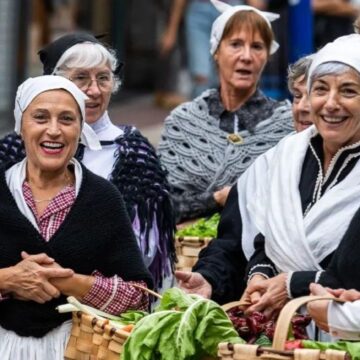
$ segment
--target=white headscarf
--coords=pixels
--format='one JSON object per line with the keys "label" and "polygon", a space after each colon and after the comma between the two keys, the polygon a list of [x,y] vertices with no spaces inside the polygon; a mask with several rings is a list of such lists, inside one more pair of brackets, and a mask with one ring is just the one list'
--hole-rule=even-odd
{"label": "white headscarf", "polygon": [[[222,38],[223,32],[226,25],[230,18],[236,13],[240,11],[252,11],[258,14],[265,20],[268,25],[270,29],[272,29],[270,21],[271,22],[279,18],[280,16],[279,14],[261,11],[251,6],[244,5],[232,6],[218,0],[210,0],[220,13],[222,13],[214,22],[212,26],[211,34],[210,39],[210,52],[213,56],[216,51]],[[275,53],[279,47],[279,44],[273,39],[270,49],[270,54]]]}
{"label": "white headscarf", "polygon": [[96,134],[89,125],[85,123],[86,114],[85,111],[85,101],[89,98],[73,83],[64,77],[52,75],[46,75],[33,78],[29,78],[18,87],[16,96],[14,112],[15,122],[15,132],[20,134],[22,121],[22,117],[24,112],[36,96],[46,91],[59,89],[63,89],[71,94],[79,106],[82,118],[82,125],[81,142],[86,146],[92,150],[100,150],[101,146]]}
{"label": "white headscarf", "polygon": [[[311,79],[312,75],[318,66],[328,62],[339,62],[348,65],[356,70],[360,75],[360,51],[356,51],[360,48],[360,34],[352,34],[350,35],[340,37],[326,45],[321,49],[314,55],[312,63],[309,70],[309,74],[308,78]],[[308,80],[308,91],[309,93],[311,84]]]}

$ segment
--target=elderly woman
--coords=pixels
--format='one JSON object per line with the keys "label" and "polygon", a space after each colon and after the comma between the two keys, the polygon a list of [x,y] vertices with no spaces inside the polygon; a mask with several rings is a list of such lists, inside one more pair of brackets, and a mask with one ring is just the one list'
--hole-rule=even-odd
{"label": "elderly woman", "polygon": [[147,296],[132,284],[152,285],[151,277],[144,264],[120,193],[107,181],[93,174],[73,158],[82,133],[82,140],[91,148],[96,148],[96,138],[90,138],[91,130],[84,124],[86,96],[70,81],[60,76],[42,76],[28,79],[18,88],[15,105],[16,131],[21,134],[27,155],[23,160],[0,174],[0,246],[1,250],[0,267],[0,346],[2,359],[62,359],[71,324],[69,314],[58,314],[54,308],[66,301],[66,296],[74,296],[84,303],[114,314],[130,309],[145,309],[148,305]]}
{"label": "elderly woman", "polygon": [[[225,206],[222,212],[218,232],[218,237],[211,242],[199,255],[199,260],[193,269],[192,273],[177,272],[177,276],[183,289],[190,292],[196,292],[207,297],[211,297],[221,303],[237,300],[245,289],[244,275],[247,262],[254,252],[254,238],[258,232],[246,205],[252,198],[258,182],[262,180],[267,171],[274,149],[272,148],[257,158],[232,188]],[[300,59],[288,68],[288,83],[289,89],[293,94],[294,99],[292,109],[295,129],[299,132],[310,122],[310,109],[306,87],[306,75],[311,63],[311,58],[307,57]]]}
{"label": "elderly woman", "polygon": [[[333,280],[326,271],[336,249],[343,244],[358,236],[358,232],[349,231],[359,221],[356,212],[360,206],[360,199],[358,195],[360,190],[360,122],[360,56],[352,51],[360,45],[360,36],[356,34],[340,38],[327,45],[316,54],[309,71],[308,87],[312,116],[315,126],[299,134],[284,139],[275,149],[265,180],[260,183],[248,207],[260,233],[255,240],[255,253],[249,262],[247,271],[248,283],[246,294],[252,305],[248,311],[263,311],[269,315],[279,310],[289,298],[300,296],[308,293],[311,281],[337,288],[338,282]],[[346,275],[349,279],[353,278],[350,271]]]}
{"label": "elderly woman", "polygon": [[[171,279],[174,256],[173,233],[174,223],[165,171],[162,168],[153,148],[137,129],[131,126],[116,126],[111,122],[107,110],[112,93],[118,89],[120,83],[119,76],[120,67],[113,51],[105,47],[92,35],[85,33],[74,33],[63,36],[47,46],[38,53],[43,64],[44,74],[58,74],[71,80],[87,95],[86,108],[86,121],[95,132],[103,148],[99,151],[95,151],[85,145],[80,147],[76,156],[89,170],[102,177],[111,181],[122,193],[131,222],[146,264],[153,276],[157,290],[161,287],[164,278]],[[4,139],[0,144],[0,162],[13,163],[23,158],[24,154],[20,139],[12,134]]]}
{"label": "elderly woman", "polygon": [[295,63],[289,66],[288,73],[288,88],[291,93],[293,97],[292,107],[294,126],[297,132],[303,131],[314,123],[312,122],[310,112],[310,108],[308,99],[308,95],[306,87],[307,73],[309,67],[310,67],[312,60],[312,56],[305,56],[296,61]]}
{"label": "elderly woman", "polygon": [[275,14],[266,13],[246,5],[234,6],[213,0],[212,2],[222,14],[214,21],[211,34],[211,52],[218,69],[220,84],[220,89],[210,89],[191,102],[181,105],[173,111],[167,119],[158,150],[162,163],[166,167],[176,209],[178,222],[203,215],[214,213],[223,207],[231,186],[258,156],[276,144],[280,139],[293,130],[289,102],[278,102],[265,96],[258,87],[260,76],[271,54],[276,51],[278,44],[274,41],[270,22],[279,16]]}

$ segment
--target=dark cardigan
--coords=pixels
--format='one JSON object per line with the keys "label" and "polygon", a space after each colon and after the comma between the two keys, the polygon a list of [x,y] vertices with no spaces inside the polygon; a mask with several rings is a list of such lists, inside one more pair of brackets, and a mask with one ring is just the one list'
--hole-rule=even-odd
{"label": "dark cardigan", "polygon": [[[151,238],[151,230],[155,223],[158,229],[158,237],[156,246],[158,250],[153,261],[150,265],[149,269],[153,277],[155,287],[158,291],[162,286],[162,279],[171,274],[175,259],[174,233],[175,225],[172,206],[169,193],[170,189],[166,177],[166,172],[162,167],[154,149],[147,139],[143,137],[137,129],[131,126],[120,126],[124,133],[113,141],[102,142],[102,146],[112,145],[115,141],[118,147],[110,180],[122,194],[131,221],[133,222],[136,216],[139,218],[139,231],[146,235],[141,237],[141,247],[146,255],[149,250],[149,243],[155,240]],[[21,137],[13,132],[0,139],[0,166],[7,168],[20,161],[25,157],[25,150]],[[83,157],[83,146],[79,146],[76,157],[80,162]]]}
{"label": "dark cardigan", "polygon": [[[4,171],[0,171],[0,268],[5,268],[17,264],[21,259],[20,253],[23,250],[31,254],[45,253],[56,260],[61,266],[71,268],[77,273],[89,275],[96,270],[109,277],[116,274],[126,281],[132,280],[136,281],[143,280],[151,287],[153,283],[151,277],[144,265],[121,195],[112,184],[87,170],[83,166],[83,179],[79,193],[69,213],[56,233],[46,242],[25,216],[20,212],[7,186]],[[60,314],[54,309],[57,305],[66,303],[66,298],[62,296],[42,305],[32,301],[23,301],[12,299],[3,300],[0,304],[0,326],[8,330],[14,331],[21,336],[30,336],[41,337],[51,330],[70,318],[70,314]]]}

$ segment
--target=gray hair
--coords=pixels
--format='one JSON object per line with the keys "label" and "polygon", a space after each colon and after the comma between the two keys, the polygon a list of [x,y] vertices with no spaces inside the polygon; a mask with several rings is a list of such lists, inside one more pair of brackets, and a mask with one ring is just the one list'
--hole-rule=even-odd
{"label": "gray hair", "polygon": [[304,80],[306,80],[308,75],[308,71],[311,65],[313,58],[312,54],[308,56],[305,56],[299,59],[293,64],[289,65],[288,70],[287,83],[289,91],[292,93],[294,92],[294,84],[296,80],[303,76],[304,76]]}
{"label": "gray hair", "polygon": [[[85,42],[76,44],[65,51],[60,58],[55,66],[53,74],[64,76],[65,72],[74,68],[91,68],[106,65],[109,67],[113,74],[119,64],[114,50],[105,48],[103,45],[97,43]],[[116,92],[121,84],[120,79],[114,75],[114,81],[112,93]]]}
{"label": "gray hair", "polygon": [[346,64],[340,62],[332,61],[333,62],[328,62],[320,64],[319,66],[315,68],[311,75],[309,81],[309,85],[308,87],[310,90],[313,83],[317,78],[328,75],[340,75],[346,72],[352,70],[357,72],[355,73],[358,73],[354,68]]}

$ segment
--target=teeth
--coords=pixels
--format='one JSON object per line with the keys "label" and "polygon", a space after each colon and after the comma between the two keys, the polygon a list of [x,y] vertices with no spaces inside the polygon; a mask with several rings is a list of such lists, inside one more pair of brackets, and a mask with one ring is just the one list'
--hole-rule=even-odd
{"label": "teeth", "polygon": [[49,148],[56,149],[62,148],[63,146],[62,144],[49,142],[43,142],[42,145]]}
{"label": "teeth", "polygon": [[333,123],[339,123],[345,120],[347,118],[345,117],[337,117],[323,116],[323,118],[326,122]]}

